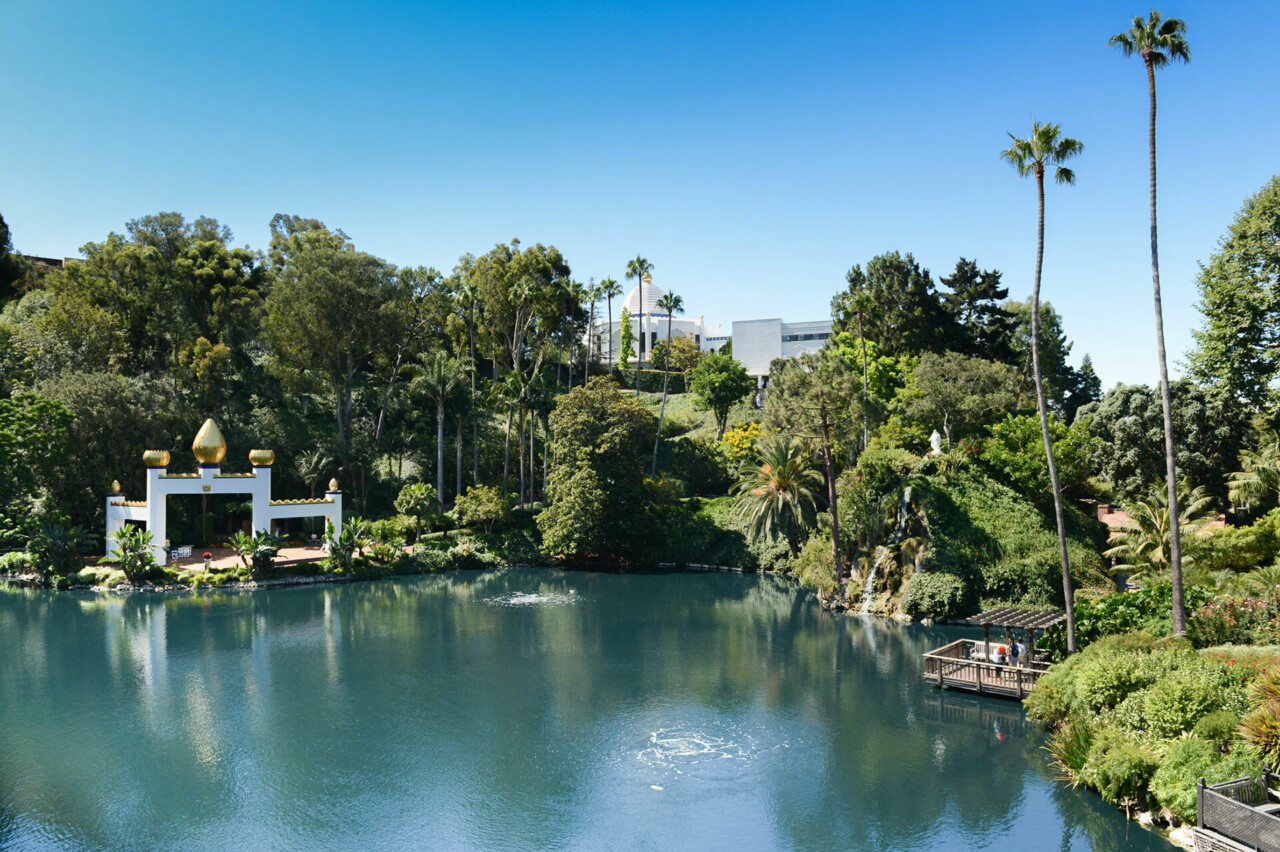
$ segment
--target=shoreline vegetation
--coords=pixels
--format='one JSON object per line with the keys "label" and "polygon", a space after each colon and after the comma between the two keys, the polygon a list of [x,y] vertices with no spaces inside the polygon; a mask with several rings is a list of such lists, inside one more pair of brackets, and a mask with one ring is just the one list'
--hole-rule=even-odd
{"label": "shoreline vegetation", "polygon": [[[625,265],[637,289],[625,296],[614,279],[577,281],[558,248],[515,240],[460,259],[451,271],[390,265],[318,220],[278,214],[266,249],[237,248],[217,220],[164,213],[137,218],[61,266],[37,265],[12,252],[6,228],[0,239],[0,573],[56,588],[272,585],[288,574],[315,583],[525,564],[621,571],[661,565],[719,565],[783,576],[814,590],[824,608],[951,623],[986,608],[1070,609],[1074,624],[1040,643],[1059,664],[1034,692],[1027,711],[1048,730],[1063,775],[1131,811],[1151,810],[1172,824],[1186,822],[1193,780],[1280,759],[1280,404],[1280,364],[1270,352],[1280,308],[1271,273],[1280,267],[1280,175],[1246,201],[1198,280],[1204,319],[1187,377],[1162,388],[1122,384],[1105,391],[1087,355],[1074,367],[1068,330],[1050,302],[1013,299],[1000,271],[962,256],[949,274],[936,276],[909,252],[890,250],[853,265],[832,300],[831,334],[755,377],[734,357],[732,339],[711,351],[648,314],[646,344],[634,352],[602,327],[652,295],[678,314],[677,294],[657,293],[660,267],[639,256]],[[252,529],[251,508],[234,494],[170,498],[164,546],[230,547],[238,562],[177,570],[156,565],[149,531],[132,524],[113,537],[109,560],[88,561],[104,550],[105,496],[145,494],[141,460],[181,448],[208,417],[226,436],[226,476],[269,451],[275,496],[313,498],[331,477],[346,514],[340,528],[319,529],[294,518],[272,531]],[[287,540],[330,539],[329,555],[305,568],[275,564]],[[1034,138],[1019,168],[1039,177]]]}

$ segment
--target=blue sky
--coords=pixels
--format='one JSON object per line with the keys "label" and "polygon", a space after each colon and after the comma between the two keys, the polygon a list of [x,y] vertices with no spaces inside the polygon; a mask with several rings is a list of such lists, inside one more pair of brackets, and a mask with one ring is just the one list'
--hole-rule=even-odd
{"label": "blue sky", "polygon": [[[638,3],[616,4],[225,2],[213,4],[8,0],[0,5],[0,80],[5,80],[0,136],[0,208],[24,253],[66,256],[139,215],[166,210],[215,217],[231,227],[238,243],[266,247],[269,220],[277,211],[316,217],[349,233],[359,247],[399,264],[451,269],[459,256],[515,238],[557,244],[579,278],[622,277],[625,261],[640,252],[655,264],[655,283],[683,295],[689,311],[719,322],[770,316],[799,320],[823,317],[848,268],[886,250],[910,251],[936,275],[949,273],[960,255],[1002,270],[1014,297],[1029,296],[1034,262],[1035,187],[997,159],[1010,130],[1024,136],[1033,117],[1057,122],[1085,144],[1075,188],[1049,186],[1044,294],[1063,314],[1076,359],[1089,352],[1104,383],[1153,381],[1156,374],[1147,227],[1146,84],[1140,60],[1126,60],[1105,45],[1144,5],[1080,2],[1051,9],[1019,4],[897,3]],[[1170,354],[1180,357],[1198,320],[1194,279],[1242,202],[1280,169],[1280,102],[1273,56],[1255,36],[1280,30],[1280,3],[1176,3],[1161,11],[1188,20],[1193,62],[1160,72],[1161,266]]]}

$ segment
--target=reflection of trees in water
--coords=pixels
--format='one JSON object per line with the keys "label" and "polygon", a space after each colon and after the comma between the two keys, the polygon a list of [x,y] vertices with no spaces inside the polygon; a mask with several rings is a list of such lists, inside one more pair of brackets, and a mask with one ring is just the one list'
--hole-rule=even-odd
{"label": "reflection of trees in water", "polygon": [[[559,846],[572,831],[565,823],[599,818],[585,792],[600,761],[637,725],[684,712],[704,718],[743,719],[797,738],[786,760],[762,761],[756,770],[780,837],[788,846],[829,846],[833,836],[855,845],[929,846],[943,824],[978,846],[1018,814],[1033,737],[1015,704],[936,692],[920,678],[920,654],[955,633],[823,614],[809,596],[772,577],[624,575],[503,570],[453,573],[409,580],[237,593],[112,598],[38,593],[0,600],[0,642],[14,653],[0,665],[0,760],[26,768],[21,785],[0,776],[5,806],[30,814],[52,799],[69,835],[99,846],[174,842],[163,824],[134,825],[115,803],[123,790],[142,812],[169,814],[177,827],[235,825],[255,811],[297,817],[312,835],[339,845],[385,802],[406,798],[444,822],[465,819],[467,829],[505,837],[513,801],[542,817],[521,822],[521,844]],[[513,592],[546,596],[548,605],[503,605]],[[1107,842],[1108,820],[1097,814],[1084,831]],[[270,846],[270,833],[236,841]]]}

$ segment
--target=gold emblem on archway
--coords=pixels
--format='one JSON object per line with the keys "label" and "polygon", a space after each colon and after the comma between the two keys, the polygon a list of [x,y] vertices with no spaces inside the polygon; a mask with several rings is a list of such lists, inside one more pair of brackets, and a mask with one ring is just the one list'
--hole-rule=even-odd
{"label": "gold emblem on archway", "polygon": [[218,465],[225,456],[227,449],[226,441],[215,422],[211,419],[207,419],[195,436],[192,446],[193,453],[198,462],[203,465]]}

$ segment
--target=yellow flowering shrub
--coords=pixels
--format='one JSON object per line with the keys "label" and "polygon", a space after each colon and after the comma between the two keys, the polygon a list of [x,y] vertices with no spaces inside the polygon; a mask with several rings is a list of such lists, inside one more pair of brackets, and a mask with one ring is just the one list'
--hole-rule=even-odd
{"label": "yellow flowering shrub", "polygon": [[735,465],[754,455],[757,441],[761,433],[760,423],[752,422],[739,425],[726,431],[723,441],[727,453],[731,462]]}

